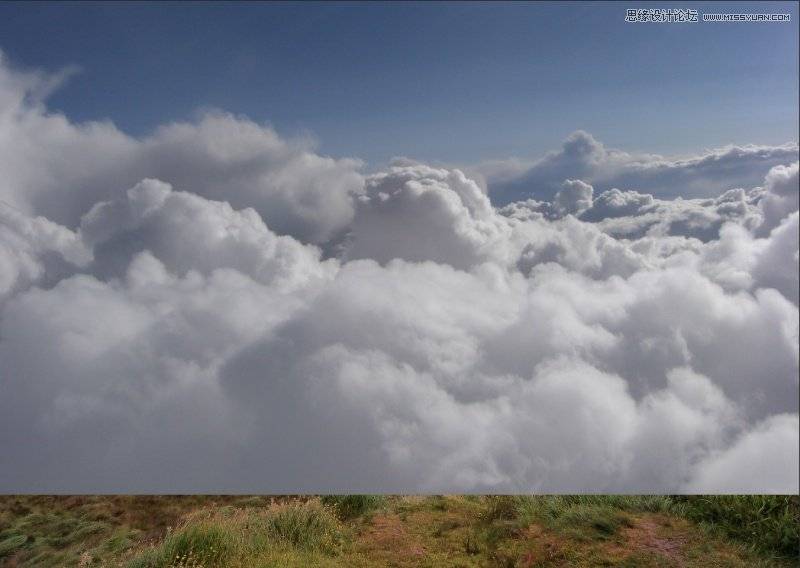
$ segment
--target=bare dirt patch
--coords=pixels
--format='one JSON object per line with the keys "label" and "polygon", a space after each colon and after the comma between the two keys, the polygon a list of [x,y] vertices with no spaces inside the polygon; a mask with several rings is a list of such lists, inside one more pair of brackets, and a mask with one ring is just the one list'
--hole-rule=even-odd
{"label": "bare dirt patch", "polygon": [[420,559],[426,555],[426,548],[407,530],[405,525],[398,515],[394,514],[374,515],[370,525],[359,538],[361,547],[383,557],[389,566],[402,566],[416,559]]}
{"label": "bare dirt patch", "polygon": [[629,553],[642,552],[654,554],[667,560],[676,567],[686,566],[686,560],[683,552],[688,542],[687,536],[669,526],[665,519],[659,516],[643,516],[635,519],[632,526],[623,528],[620,532],[625,544],[620,545]]}
{"label": "bare dirt patch", "polygon": [[520,566],[524,568],[530,568],[543,565],[552,566],[561,566],[565,560],[565,552],[564,554],[565,543],[556,535],[544,529],[539,524],[532,524],[519,533],[521,541],[525,544],[525,550],[520,559]]}

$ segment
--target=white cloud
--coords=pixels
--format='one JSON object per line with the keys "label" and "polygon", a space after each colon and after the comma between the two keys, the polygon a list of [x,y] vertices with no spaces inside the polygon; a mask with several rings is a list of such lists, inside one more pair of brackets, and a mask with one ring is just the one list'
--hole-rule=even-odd
{"label": "white cloud", "polygon": [[226,202],[210,201],[190,193],[173,191],[170,185],[157,180],[145,179],[114,201],[97,203],[84,217],[80,227],[80,234],[86,244],[93,248],[95,260],[92,267],[95,273],[106,277],[124,272],[133,255],[146,250],[154,254],[172,272],[183,275],[192,270],[207,274],[221,268],[231,268],[264,284],[276,284],[282,289],[295,288],[332,273],[336,267],[335,259],[320,264],[320,251],[315,247],[302,244],[290,237],[276,235],[268,228],[254,209],[235,210]]}
{"label": "white cloud", "polygon": [[307,142],[282,140],[270,127],[220,111],[203,114],[195,123],[168,123],[142,139],[130,137],[108,122],[71,123],[64,115],[48,111],[41,101],[42,93],[53,89],[54,78],[38,73],[23,73],[10,68],[0,53],[0,168],[5,173],[0,181],[0,199],[29,214],[41,215],[73,229],[84,213],[97,202],[108,199],[145,178],[157,178],[185,190],[213,199],[223,199],[238,208],[253,207],[275,230],[312,242],[324,242],[346,227],[353,218],[352,196],[362,192],[363,179],[358,170],[362,164],[357,160],[328,158],[315,154]]}
{"label": "white cloud", "polygon": [[495,215],[488,198],[475,183],[458,170],[435,169],[424,165],[392,166],[389,171],[373,175],[367,181],[367,193],[359,198],[346,252],[348,259],[371,258],[383,263],[395,257],[415,261],[428,260],[447,263],[458,268],[466,268],[492,256],[509,231],[507,224]]}
{"label": "white cloud", "polygon": [[557,213],[562,216],[569,214],[580,215],[592,206],[592,202],[593,190],[592,186],[580,180],[572,180],[568,179],[563,182],[561,189],[555,194],[553,202],[554,208]]}
{"label": "white cloud", "polygon": [[730,220],[752,229],[761,224],[763,216],[758,206],[758,201],[763,193],[758,187],[749,191],[739,189],[729,190],[718,197],[707,199],[684,199],[664,200],[634,191],[609,190],[599,195],[592,205],[581,217],[585,221],[596,222],[602,230],[616,236],[627,238],[638,238],[645,235],[659,236],[676,235],[696,238],[705,241],[718,239],[721,226]]}
{"label": "white cloud", "polygon": [[757,286],[770,287],[777,289],[787,298],[798,304],[798,271],[800,267],[798,261],[798,213],[796,210],[770,233],[767,243],[759,252],[756,257],[753,269],[753,277]]}
{"label": "white cloud", "polygon": [[798,161],[788,166],[777,166],[771,169],[766,178],[764,188],[765,192],[759,204],[764,216],[764,223],[760,228],[761,234],[774,228],[788,215],[798,210],[798,200],[800,193],[800,186],[798,180]]}
{"label": "white cloud", "polygon": [[733,446],[722,452],[711,456],[699,464],[695,476],[684,488],[688,493],[724,493],[739,494],[744,493],[797,494],[800,472],[798,468],[800,440],[798,433],[798,415],[785,414],[769,418],[736,441]]}
{"label": "white cloud", "polygon": [[0,302],[11,294],[27,288],[36,283],[44,281],[54,281],[64,276],[64,272],[70,270],[69,265],[84,265],[90,261],[91,253],[75,233],[42,217],[31,218],[0,200]]}
{"label": "white cloud", "polygon": [[[442,491],[796,491],[798,411],[798,234],[796,149],[734,148],[683,162],[618,153],[579,133],[532,170],[557,184],[554,202],[527,200],[496,209],[478,183],[461,171],[400,160],[384,170],[362,178],[355,161],[327,159],[244,118],[214,113],[191,123],[165,125],[143,140],[129,137],[110,124],[77,125],[45,108],[42,96],[54,82],[43,74],[14,72],[0,62],[0,190],[0,369],[0,488],[7,492],[190,491],[217,492]],[[636,175],[654,185],[680,182],[711,197],[671,201],[648,194],[637,184],[604,189],[605,181]],[[754,177],[748,189],[736,189],[730,180]]]}
{"label": "white cloud", "polygon": [[595,191],[601,192],[617,187],[649,192],[663,198],[686,197],[712,197],[732,188],[751,187],[760,181],[772,166],[787,164],[797,160],[798,147],[796,142],[778,146],[734,145],[707,151],[700,155],[681,158],[670,158],[658,155],[630,153],[606,147],[587,132],[577,130],[567,138],[560,150],[552,152],[537,160],[512,159],[487,162],[468,168],[468,172],[484,180],[494,203],[502,204],[527,198],[550,199],[565,178],[578,178],[594,186]]}

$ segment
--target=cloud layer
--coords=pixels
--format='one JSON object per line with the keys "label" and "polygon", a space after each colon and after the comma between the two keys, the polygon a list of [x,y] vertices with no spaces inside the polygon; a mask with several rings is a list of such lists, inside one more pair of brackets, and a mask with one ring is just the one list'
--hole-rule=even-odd
{"label": "cloud layer", "polygon": [[655,154],[633,153],[606,147],[587,132],[577,131],[565,140],[561,149],[536,160],[521,159],[495,160],[472,166],[468,171],[491,187],[493,203],[502,204],[526,198],[549,199],[559,190],[564,179],[578,178],[603,191],[615,188],[624,188],[652,193],[669,198],[681,197],[704,198],[713,197],[731,188],[749,188],[760,182],[772,166],[789,164],[798,159],[798,146],[796,142],[778,146],[734,145],[707,151],[700,155],[677,158],[669,158]]}
{"label": "cloud layer", "polygon": [[376,173],[364,173],[358,160],[323,158],[305,143],[284,140],[269,128],[225,113],[205,114],[194,122],[165,125],[143,139],[131,138],[109,123],[76,124],[46,108],[43,98],[60,78],[14,70],[0,60],[0,345],[0,489],[6,492],[332,492],[496,492],[501,491],[798,492],[798,147],[734,148],[680,162],[607,150],[585,133],[575,133],[561,149],[513,175],[552,189],[550,201],[529,199],[494,207],[508,173],[490,173],[488,190],[461,170],[400,161]]}

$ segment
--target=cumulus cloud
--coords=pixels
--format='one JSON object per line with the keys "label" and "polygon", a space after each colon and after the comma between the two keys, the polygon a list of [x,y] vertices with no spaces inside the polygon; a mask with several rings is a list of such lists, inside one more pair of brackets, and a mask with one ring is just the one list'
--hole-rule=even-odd
{"label": "cumulus cloud", "polygon": [[424,165],[392,166],[389,171],[376,174],[367,179],[367,192],[358,199],[357,209],[350,233],[346,256],[351,259],[370,258],[383,263],[396,257],[414,261],[427,260],[446,263],[459,268],[466,268],[493,254],[493,250],[508,232],[508,226],[495,215],[488,198],[475,183],[458,170],[435,169]]}
{"label": "cumulus cloud", "polygon": [[562,216],[569,214],[580,215],[592,206],[593,200],[593,187],[590,185],[580,180],[573,180],[567,179],[562,183],[562,187],[555,195],[553,202],[554,208],[557,213]]}
{"label": "cumulus cloud", "polygon": [[[323,492],[580,491],[695,492],[798,492],[798,232],[796,151],[745,147],[682,163],[618,154],[581,133],[534,170],[554,181],[553,199],[515,201],[500,208],[465,171],[403,160],[364,176],[355,161],[327,159],[244,118],[214,113],[191,123],[165,125],[147,138],[132,139],[108,123],[75,124],[46,108],[44,98],[57,79],[0,66],[0,163],[7,174],[0,182],[0,465],[0,488],[7,492]],[[643,176],[654,184],[682,180],[708,197],[670,200],[644,192],[647,185],[608,187],[600,173]],[[747,162],[759,176],[742,189],[714,168],[742,173]]]}
{"label": "cumulus cloud", "polygon": [[320,263],[320,251],[315,247],[302,244],[289,236],[278,236],[267,227],[254,209],[235,210],[226,202],[209,201],[191,193],[173,191],[170,185],[157,180],[145,179],[114,201],[97,203],[82,219],[80,232],[83,242],[94,251],[93,272],[103,277],[124,275],[131,260],[138,253],[147,251],[153,254],[172,272],[182,276],[193,270],[206,274],[222,268],[233,269],[263,284],[274,284],[284,288],[298,287],[335,270],[335,260]]}
{"label": "cumulus cloud", "polygon": [[763,192],[759,187],[747,191],[740,189],[728,190],[718,197],[706,199],[684,199],[664,200],[632,190],[624,191],[614,188],[599,195],[582,217],[583,220],[597,223],[602,230],[619,237],[636,238],[646,235],[666,236],[675,235],[696,238],[705,242],[718,239],[720,230],[725,223],[734,222],[751,229],[763,224],[763,215],[758,205]]}
{"label": "cumulus cloud", "polygon": [[0,200],[0,301],[14,293],[25,289],[34,284],[56,281],[70,270],[72,265],[82,265],[91,261],[91,252],[73,231],[41,217],[31,218]]}
{"label": "cumulus cloud", "polygon": [[603,231],[616,237],[639,239],[645,236],[686,236],[706,242],[719,239],[722,227],[731,221],[764,238],[797,208],[798,191],[797,162],[787,166],[775,166],[768,171],[762,185],[748,189],[730,189],[715,197],[692,199],[662,199],[648,193],[613,188],[594,196],[593,187],[579,180],[565,180],[551,202],[529,199],[511,203],[500,209],[501,213],[512,218],[529,219],[542,217],[556,219],[571,214],[594,224]]}
{"label": "cumulus cloud", "polygon": [[791,163],[798,158],[797,142],[776,146],[729,146],[708,151],[700,155],[681,158],[670,158],[653,154],[631,153],[606,147],[587,132],[577,131],[567,138],[560,150],[549,153],[537,160],[512,159],[487,162],[473,166],[469,172],[483,179],[491,194],[493,203],[502,204],[527,198],[549,199],[558,191],[563,180],[576,177],[594,186],[595,190],[602,192],[616,187],[648,192],[663,198],[688,197],[712,197],[732,188],[752,187],[761,180],[771,167]]}
{"label": "cumulus cloud", "polygon": [[[793,477],[797,479],[800,475],[798,468],[800,441],[797,416],[787,415],[777,415],[765,421],[739,439],[727,450],[711,456],[699,464],[696,476],[690,480],[685,489],[693,493],[781,493],[786,491],[786,479]],[[798,493],[798,486],[796,481],[792,493]]]}
{"label": "cumulus cloud", "polygon": [[286,141],[268,126],[258,124],[248,119],[219,111],[205,112],[196,122],[165,124],[143,139],[130,137],[108,122],[73,123],[64,115],[49,111],[42,101],[42,95],[53,88],[54,78],[44,74],[19,72],[9,66],[0,53],[0,168],[4,173],[0,185],[0,199],[29,214],[42,216],[73,229],[84,213],[93,205],[146,178],[156,178],[211,199],[223,199],[238,208],[253,207],[271,227],[307,242],[324,242],[348,226],[353,216],[352,196],[362,192],[364,182],[359,170],[362,162],[352,159],[335,159],[317,155],[305,140]]}
{"label": "cumulus cloud", "polygon": [[764,221],[759,229],[760,234],[764,234],[777,226],[786,216],[798,210],[798,199],[800,195],[800,188],[798,180],[798,161],[788,166],[778,166],[771,169],[765,180],[764,193],[759,205],[763,213]]}

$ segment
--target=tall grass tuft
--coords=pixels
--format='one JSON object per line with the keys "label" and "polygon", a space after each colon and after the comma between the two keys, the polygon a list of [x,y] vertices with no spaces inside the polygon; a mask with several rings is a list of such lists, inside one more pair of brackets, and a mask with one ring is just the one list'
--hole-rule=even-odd
{"label": "tall grass tuft", "polygon": [[332,511],[317,499],[313,499],[302,503],[291,502],[275,505],[269,509],[262,519],[266,532],[271,539],[284,542],[294,547],[309,550],[316,550],[328,552],[334,552],[338,550],[342,540],[341,526]]}
{"label": "tall grass tuft", "polygon": [[485,523],[490,523],[496,520],[505,520],[507,521],[515,519],[519,516],[519,498],[511,495],[486,495],[484,502],[484,508],[479,515],[479,519]]}
{"label": "tall grass tuft", "polygon": [[235,536],[229,528],[223,525],[208,523],[202,523],[195,525],[189,525],[169,536],[164,543],[164,560],[176,564],[186,566],[199,565],[205,567],[222,566],[235,550]]}
{"label": "tall grass tuft", "polygon": [[225,566],[230,558],[237,553],[236,536],[230,527],[211,518],[190,522],[169,533],[159,547],[147,550],[129,563],[127,568],[208,568]]}
{"label": "tall grass tuft", "polygon": [[381,495],[356,494],[352,495],[329,495],[321,497],[323,504],[333,507],[338,517],[343,520],[347,520],[361,516],[369,512],[382,506],[385,501],[385,497]]}
{"label": "tall grass tuft", "polygon": [[254,561],[268,560],[289,551],[302,551],[326,554],[335,554],[340,551],[344,539],[341,525],[332,510],[321,503],[318,498],[304,501],[296,500],[273,504],[267,508],[234,509],[228,508],[202,512],[188,518],[180,527],[169,533],[159,546],[143,551],[128,563],[127,568],[210,568],[226,566],[250,566]]}

